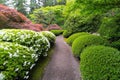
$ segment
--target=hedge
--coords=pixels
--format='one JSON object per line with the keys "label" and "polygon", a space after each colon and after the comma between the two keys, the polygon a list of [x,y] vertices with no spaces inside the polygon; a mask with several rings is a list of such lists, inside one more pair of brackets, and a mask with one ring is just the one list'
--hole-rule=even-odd
{"label": "hedge", "polygon": [[66,38],[67,38],[73,33],[70,31],[66,30],[63,32],[63,36]]}
{"label": "hedge", "polygon": [[57,36],[61,35],[62,33],[63,35],[64,30],[51,30],[51,32]]}
{"label": "hedge", "polygon": [[85,35],[89,35],[89,33],[85,32],[78,32],[80,33],[76,33],[74,34],[69,37],[68,37],[67,42],[69,45],[73,45],[72,44],[76,38],[78,38],[80,36]]}
{"label": "hedge", "polygon": [[85,48],[81,55],[80,70],[81,70],[82,78],[84,80],[119,80],[120,78],[120,52],[116,49],[110,47],[100,46],[89,46],[91,47],[87,47],[86,50]]}
{"label": "hedge", "polygon": [[36,61],[38,57],[35,53],[33,49],[28,48],[19,44],[15,43],[4,42],[0,42],[0,80],[14,80],[18,78],[28,78],[28,74],[30,69],[33,69],[31,68],[35,65],[34,62]]}
{"label": "hedge", "polygon": [[1,33],[0,37],[0,41],[12,42],[20,44],[28,47],[34,50],[35,50],[36,54],[40,55],[41,54],[45,56],[47,55],[47,52],[50,47],[50,44],[48,40],[46,39],[48,38],[46,38],[41,34],[39,32],[35,32],[30,30],[26,30],[14,29],[2,29],[4,30],[0,30],[0,35]]}
{"label": "hedge", "polygon": [[76,39],[75,40],[72,45],[72,49],[73,53],[76,57],[79,57],[83,49],[87,47],[87,46],[96,45],[103,45],[107,44],[107,41],[101,37],[100,36],[92,35],[84,35],[86,36],[81,36]]}
{"label": "hedge", "polygon": [[39,32],[41,33],[48,39],[51,44],[52,47],[52,44],[54,44],[56,37],[52,32],[48,31],[41,31],[43,32]]}

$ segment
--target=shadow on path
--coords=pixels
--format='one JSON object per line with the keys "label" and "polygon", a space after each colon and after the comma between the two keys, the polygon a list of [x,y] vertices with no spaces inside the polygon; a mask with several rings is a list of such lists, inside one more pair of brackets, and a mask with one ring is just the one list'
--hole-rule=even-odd
{"label": "shadow on path", "polygon": [[71,49],[64,41],[62,36],[58,36],[56,40],[54,52],[52,56],[52,58],[45,70],[45,72],[42,80],[80,80],[80,74],[79,70],[80,72],[79,67],[79,62],[73,57]]}

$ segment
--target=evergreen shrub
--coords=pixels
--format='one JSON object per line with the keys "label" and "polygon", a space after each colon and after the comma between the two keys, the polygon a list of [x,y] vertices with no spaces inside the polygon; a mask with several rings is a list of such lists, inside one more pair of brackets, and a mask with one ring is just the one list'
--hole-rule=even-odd
{"label": "evergreen shrub", "polygon": [[69,45],[73,45],[72,44],[76,38],[80,37],[78,36],[89,35],[89,33],[85,32],[80,32],[78,33],[72,34],[69,38],[68,36],[67,42]]}
{"label": "evergreen shrub", "polygon": [[41,54],[45,56],[47,56],[47,52],[50,47],[50,44],[46,37],[44,37],[41,33],[29,30],[25,30],[15,29],[2,29],[4,30],[0,30],[0,41],[11,42],[17,43],[28,47],[31,49],[33,49],[36,53],[37,54],[40,56]]}
{"label": "evergreen shrub", "polygon": [[92,46],[88,47],[85,49],[83,51],[81,55],[80,70],[81,70],[82,78],[84,80],[119,80],[120,78],[120,74],[119,76],[120,72],[120,52],[116,49],[109,47],[103,46],[99,45],[101,46]]}
{"label": "evergreen shrub", "polygon": [[86,36],[81,36],[76,39],[75,40],[72,45],[72,49],[73,53],[76,57],[79,57],[83,49],[89,46],[94,45],[106,45],[107,44],[107,40],[106,40],[100,36],[92,35],[84,35]]}
{"label": "evergreen shrub", "polygon": [[16,43],[4,42],[0,42],[0,80],[14,80],[18,78],[27,78],[28,76],[29,70],[32,69],[35,64],[35,60],[36,61],[38,57],[35,53],[34,50],[21,45]]}
{"label": "evergreen shrub", "polygon": [[56,37],[52,32],[48,31],[41,31],[43,32],[39,32],[41,33],[48,39],[52,47],[52,44],[54,44]]}
{"label": "evergreen shrub", "polygon": [[66,30],[63,32],[63,36],[66,38],[67,38],[73,33],[70,31]]}
{"label": "evergreen shrub", "polygon": [[61,35],[62,33],[63,35],[64,30],[51,30],[51,32],[55,34],[57,36]]}

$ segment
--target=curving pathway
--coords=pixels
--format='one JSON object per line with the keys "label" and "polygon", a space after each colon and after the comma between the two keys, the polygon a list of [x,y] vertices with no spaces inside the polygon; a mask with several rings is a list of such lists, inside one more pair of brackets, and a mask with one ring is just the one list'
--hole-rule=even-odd
{"label": "curving pathway", "polygon": [[81,79],[80,78],[80,74],[79,70],[80,72],[79,67],[79,63],[74,57],[72,54],[71,48],[65,43],[62,36],[58,36],[56,40],[54,51],[53,55],[52,56],[51,60],[45,70],[45,72],[42,80],[83,80]]}

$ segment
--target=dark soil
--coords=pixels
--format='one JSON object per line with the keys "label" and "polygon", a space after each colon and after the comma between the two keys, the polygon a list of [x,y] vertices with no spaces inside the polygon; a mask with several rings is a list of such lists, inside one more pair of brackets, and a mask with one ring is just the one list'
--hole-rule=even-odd
{"label": "dark soil", "polygon": [[76,57],[75,59],[72,53],[71,49],[64,41],[62,36],[58,36],[56,40],[55,46],[52,57],[48,65],[45,69],[45,72],[42,80],[81,80],[80,77],[79,62],[80,61],[77,61]]}

